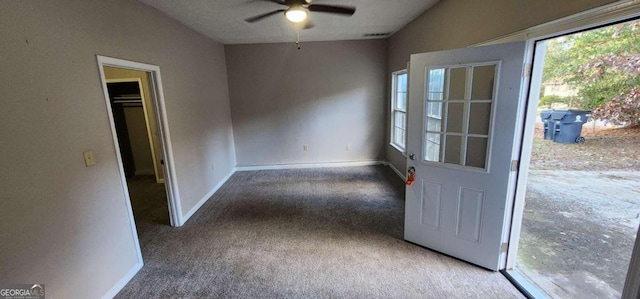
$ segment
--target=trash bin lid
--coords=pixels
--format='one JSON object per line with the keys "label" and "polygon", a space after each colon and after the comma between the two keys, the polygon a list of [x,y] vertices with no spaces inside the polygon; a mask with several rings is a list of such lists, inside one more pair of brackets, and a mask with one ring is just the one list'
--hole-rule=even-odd
{"label": "trash bin lid", "polygon": [[552,113],[551,118],[555,120],[560,120],[564,118],[565,116],[570,115],[580,115],[584,117],[585,117],[591,114],[591,111],[585,110],[570,109],[568,110],[553,110]]}
{"label": "trash bin lid", "polygon": [[542,119],[547,119],[551,117],[553,110],[542,110],[540,113],[541,120]]}
{"label": "trash bin lid", "polygon": [[566,111],[568,111],[568,113],[573,114],[589,114],[593,111],[585,110],[570,109]]}

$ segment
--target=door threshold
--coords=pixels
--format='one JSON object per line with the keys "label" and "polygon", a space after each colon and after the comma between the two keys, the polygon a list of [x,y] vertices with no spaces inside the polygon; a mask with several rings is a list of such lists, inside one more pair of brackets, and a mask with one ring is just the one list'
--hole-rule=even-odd
{"label": "door threshold", "polygon": [[532,282],[522,272],[517,269],[513,269],[509,270],[502,270],[500,272],[525,296],[530,299],[550,299],[552,298],[536,285]]}

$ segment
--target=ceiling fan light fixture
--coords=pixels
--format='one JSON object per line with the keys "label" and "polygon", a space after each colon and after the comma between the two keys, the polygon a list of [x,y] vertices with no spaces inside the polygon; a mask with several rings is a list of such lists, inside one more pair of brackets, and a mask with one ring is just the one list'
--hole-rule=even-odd
{"label": "ceiling fan light fixture", "polygon": [[307,18],[308,14],[308,12],[305,8],[300,5],[292,5],[285,13],[285,15],[288,20],[294,23],[299,23],[303,21]]}

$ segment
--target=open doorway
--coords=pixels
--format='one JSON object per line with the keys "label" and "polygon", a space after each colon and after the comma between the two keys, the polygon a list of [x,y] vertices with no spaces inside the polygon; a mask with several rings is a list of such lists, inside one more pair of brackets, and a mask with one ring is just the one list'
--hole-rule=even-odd
{"label": "open doorway", "polygon": [[640,145],[640,131],[638,124],[640,109],[640,46],[639,21],[630,21],[537,42],[535,62],[542,71],[539,78],[532,78],[532,104],[529,109],[536,109],[535,133],[522,142],[532,145],[526,189],[525,202],[514,276],[523,285],[529,285],[539,295],[555,298],[619,298],[623,291],[640,219]]}
{"label": "open doorway", "polygon": [[[164,176],[161,165],[163,163],[157,136],[157,128],[153,115],[149,113],[149,108],[153,105],[149,98],[147,73],[111,67],[105,67],[105,74],[107,78],[107,86],[111,103],[111,107],[114,117],[125,174],[127,178],[135,176],[152,176],[157,183],[164,183]],[[138,78],[120,78],[125,76],[122,72],[132,73],[139,76]]]}
{"label": "open doorway", "polygon": [[142,246],[148,241],[149,229],[156,223],[170,225],[164,177],[161,165],[162,161],[159,148],[155,118],[149,111],[153,111],[153,102],[150,98],[148,73],[142,71],[111,67],[104,67],[105,76],[107,80],[107,86],[119,148],[136,225]]}
{"label": "open doorway", "polygon": [[130,210],[132,232],[137,239],[139,233],[143,237],[141,241],[145,244],[144,233],[146,228],[158,223],[174,226],[182,225],[175,170],[173,163],[171,145],[165,109],[159,68],[155,66],[113,58],[98,56],[98,64],[104,91],[105,99],[114,140],[115,147],[126,203]]}

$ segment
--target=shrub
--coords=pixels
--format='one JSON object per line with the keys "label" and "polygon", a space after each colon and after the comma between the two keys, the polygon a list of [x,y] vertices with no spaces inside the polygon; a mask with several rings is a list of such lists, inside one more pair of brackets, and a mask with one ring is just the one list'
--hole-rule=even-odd
{"label": "shrub", "polygon": [[627,125],[631,126],[640,124],[640,90],[634,88],[630,93],[617,96],[594,109],[591,116],[593,119],[605,121],[605,123],[610,122],[616,125]]}

